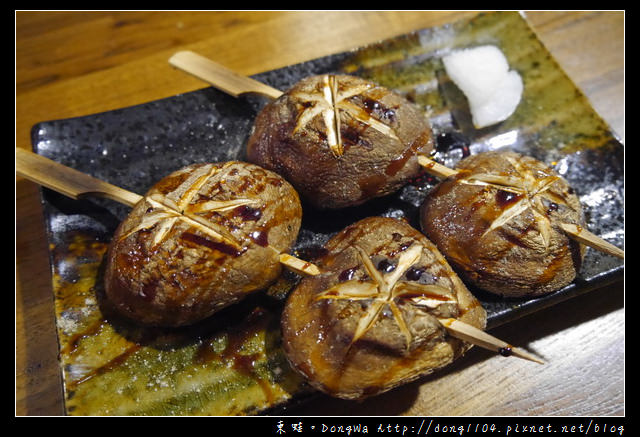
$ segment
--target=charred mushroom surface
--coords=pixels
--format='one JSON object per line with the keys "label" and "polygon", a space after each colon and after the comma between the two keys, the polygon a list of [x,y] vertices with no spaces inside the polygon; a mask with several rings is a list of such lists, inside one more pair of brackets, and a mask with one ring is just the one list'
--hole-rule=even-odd
{"label": "charred mushroom surface", "polygon": [[421,208],[421,224],[423,231],[437,246],[462,277],[481,288],[493,293],[509,297],[536,296],[558,290],[574,280],[584,255],[584,248],[572,240],[557,226],[562,222],[584,226],[584,217],[579,199],[567,182],[547,165],[530,157],[509,152],[486,152],[470,156],[460,161],[457,167],[460,172],[437,185],[425,200]]}
{"label": "charred mushroom surface", "polygon": [[280,274],[279,252],[288,251],[297,237],[301,222],[301,206],[296,191],[278,175],[254,165],[239,161],[215,164],[194,164],[168,175],[151,188],[117,229],[109,248],[105,273],[105,291],[108,299],[119,312],[141,323],[149,325],[176,326],[191,324],[242,298],[248,293],[264,288]]}
{"label": "charred mushroom surface", "polygon": [[445,366],[464,353],[471,345],[450,336],[440,322],[439,318],[455,318],[482,329],[486,326],[486,313],[480,304],[469,292],[432,243],[405,222],[393,218],[371,217],[360,221],[346,228],[331,239],[326,246],[328,253],[317,262],[323,274],[305,278],[288,298],[282,317],[283,345],[289,361],[316,388],[334,396],[349,399],[360,399],[383,392]]}
{"label": "charred mushroom surface", "polygon": [[360,204],[372,198],[386,195],[396,190],[421,171],[416,154],[429,154],[433,148],[433,143],[430,124],[422,112],[413,104],[401,96],[385,88],[360,78],[346,75],[322,75],[305,78],[280,97],[266,106],[257,116],[247,147],[247,156],[250,161],[280,174],[288,180],[309,203],[320,209],[333,209]]}

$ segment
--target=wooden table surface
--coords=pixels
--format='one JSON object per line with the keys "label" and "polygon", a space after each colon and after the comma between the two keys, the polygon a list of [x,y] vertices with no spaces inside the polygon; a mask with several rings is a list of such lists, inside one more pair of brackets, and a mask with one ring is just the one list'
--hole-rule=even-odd
{"label": "wooden table surface", "polygon": [[[421,28],[440,25],[474,13],[466,12],[325,11],[220,12],[52,12],[16,11],[16,147],[31,148],[30,128],[41,121],[87,115],[156,100],[208,86],[202,82],[168,66],[167,59],[178,50],[191,49],[247,75],[342,51]],[[474,349],[468,358],[436,377],[413,383],[360,404],[320,398],[290,414],[363,415],[467,415],[562,416],[625,415],[624,354],[624,284],[620,282],[517,320],[495,330],[493,334],[538,353],[548,362],[543,366]],[[39,191],[35,184],[16,177],[16,415],[63,415],[61,380],[58,364],[51,278]],[[624,12],[570,12],[540,11],[526,13],[528,20],[550,52],[624,142]]]}

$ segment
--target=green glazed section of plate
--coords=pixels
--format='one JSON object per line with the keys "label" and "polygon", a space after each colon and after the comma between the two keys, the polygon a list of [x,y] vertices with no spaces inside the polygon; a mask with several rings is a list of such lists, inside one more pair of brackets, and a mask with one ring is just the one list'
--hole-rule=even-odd
{"label": "green glazed section of plate", "polygon": [[108,244],[97,241],[95,236],[77,232],[64,247],[54,247],[53,252],[59,257],[55,265],[74,266],[73,271],[54,271],[55,302],[61,350],[60,357],[65,377],[66,408],[69,415],[237,415],[250,414],[288,400],[295,393],[303,391],[302,381],[289,367],[280,347],[278,311],[268,296],[247,301],[211,320],[183,329],[140,328],[111,314],[103,299],[101,281],[104,255]]}
{"label": "green glazed section of plate", "polygon": [[[469,20],[464,20],[441,27],[422,30],[359,50],[344,66],[345,71],[365,77],[405,94],[408,98],[423,107],[437,129],[451,112],[455,118],[456,126],[473,141],[481,143],[507,132],[517,132],[519,141],[546,150],[554,149],[563,154],[598,147],[617,140],[609,127],[593,109],[587,98],[574,84],[543,45],[521,15],[514,12],[481,13]],[[471,126],[466,99],[447,77],[440,58],[454,50],[486,44],[498,46],[508,59],[509,66],[521,75],[524,85],[522,99],[514,114],[502,123],[477,131]]]}
{"label": "green glazed section of plate", "polygon": [[[102,297],[102,271],[108,238],[75,229],[62,240],[52,244],[51,251],[54,281],[55,305],[67,415],[234,415],[255,414],[288,402],[309,392],[303,380],[288,365],[280,344],[279,316],[283,297],[293,284],[290,278],[285,278],[267,293],[260,293],[196,326],[177,330],[143,329],[112,316]],[[348,54],[342,68],[345,72],[368,77],[402,93],[422,107],[433,122],[435,131],[450,129],[452,122],[474,142],[481,145],[508,132],[517,132],[517,140],[547,150],[557,150],[560,155],[603,145],[615,141],[608,128],[540,43],[523,18],[518,13],[486,13],[469,20],[433,29],[423,30],[366,47]],[[469,126],[465,100],[446,77],[439,57],[453,49],[486,43],[498,45],[505,53],[511,66],[521,74],[526,85],[523,99],[514,116],[496,127],[475,131]]]}

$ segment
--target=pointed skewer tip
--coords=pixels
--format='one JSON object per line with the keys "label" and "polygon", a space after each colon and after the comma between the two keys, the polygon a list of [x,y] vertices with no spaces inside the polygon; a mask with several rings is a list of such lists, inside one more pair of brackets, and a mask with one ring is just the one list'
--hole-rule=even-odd
{"label": "pointed skewer tip", "polygon": [[520,358],[524,359],[540,364],[544,365],[545,363],[544,361],[530,353],[520,348],[514,347],[513,346],[510,351],[512,355],[516,356]]}

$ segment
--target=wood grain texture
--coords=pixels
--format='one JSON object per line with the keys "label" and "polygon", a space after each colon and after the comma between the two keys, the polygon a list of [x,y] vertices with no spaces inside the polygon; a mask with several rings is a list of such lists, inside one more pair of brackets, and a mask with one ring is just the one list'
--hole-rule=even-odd
{"label": "wood grain texture", "polygon": [[[475,13],[471,12],[368,11],[172,12],[53,12],[17,11],[16,16],[16,147],[31,148],[30,130],[37,122],[86,115],[143,103],[206,87],[204,83],[168,65],[169,57],[178,50],[194,50],[244,74],[252,74],[346,50],[417,29],[444,24]],[[519,415],[624,415],[624,284],[619,283],[526,317],[495,330],[492,334],[539,354],[547,362],[546,366],[515,359],[509,360],[475,348],[468,358],[441,375],[420,381],[363,403],[353,404],[318,398],[290,414]],[[38,187],[22,178],[16,178],[16,415],[61,415],[63,411],[48,253]],[[541,41],[624,142],[624,12],[535,12],[526,15]]]}

